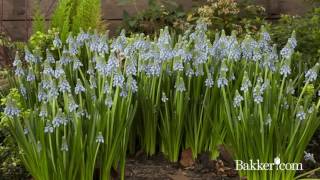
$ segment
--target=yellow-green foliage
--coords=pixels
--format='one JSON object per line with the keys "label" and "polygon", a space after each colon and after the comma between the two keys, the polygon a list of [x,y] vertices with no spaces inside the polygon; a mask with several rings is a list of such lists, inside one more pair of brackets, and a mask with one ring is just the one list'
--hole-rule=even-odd
{"label": "yellow-green foliage", "polygon": [[70,28],[72,9],[73,5],[76,0],[59,0],[59,1],[55,10],[53,14],[52,19],[51,27],[58,28],[61,34],[61,37],[63,40],[66,39],[67,35],[71,28]]}
{"label": "yellow-green foliage", "polygon": [[40,32],[45,32],[46,30],[45,18],[41,10],[40,5],[40,0],[36,0],[34,3],[34,13],[33,18],[34,20],[32,26],[33,33]]}
{"label": "yellow-green foliage", "polygon": [[101,17],[101,4],[100,0],[59,0],[57,7],[53,14],[51,26],[54,28],[58,28],[61,34],[62,40],[65,40],[71,31],[75,33],[79,32],[80,29],[88,30],[89,28],[96,29],[103,29]]}
{"label": "yellow-green foliage", "polygon": [[72,28],[73,32],[79,32],[80,28],[87,30],[90,28],[99,30],[103,29],[102,19],[101,14],[101,4],[100,0],[80,0],[76,10],[76,15],[73,20],[74,21],[73,26]]}

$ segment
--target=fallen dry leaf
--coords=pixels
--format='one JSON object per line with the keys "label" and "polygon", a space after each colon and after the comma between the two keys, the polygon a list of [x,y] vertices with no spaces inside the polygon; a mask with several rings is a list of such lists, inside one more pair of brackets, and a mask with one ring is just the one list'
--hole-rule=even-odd
{"label": "fallen dry leaf", "polygon": [[189,148],[187,149],[183,151],[182,150],[181,157],[181,158],[179,162],[181,166],[185,167],[189,167],[194,165],[195,162],[192,156],[192,152],[191,148]]}

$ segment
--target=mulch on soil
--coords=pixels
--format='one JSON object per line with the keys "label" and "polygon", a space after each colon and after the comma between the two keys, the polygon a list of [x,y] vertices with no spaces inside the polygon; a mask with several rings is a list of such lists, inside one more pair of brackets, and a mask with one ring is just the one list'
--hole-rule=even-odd
{"label": "mulch on soil", "polygon": [[182,164],[186,162],[172,163],[168,162],[162,154],[159,154],[148,158],[145,154],[141,154],[135,157],[127,159],[126,170],[126,179],[131,180],[145,180],[149,179],[156,180],[204,180],[208,179],[213,180],[238,180],[239,176],[230,163],[220,160],[211,160],[208,154],[204,153],[195,161],[192,164],[190,160],[186,168]]}

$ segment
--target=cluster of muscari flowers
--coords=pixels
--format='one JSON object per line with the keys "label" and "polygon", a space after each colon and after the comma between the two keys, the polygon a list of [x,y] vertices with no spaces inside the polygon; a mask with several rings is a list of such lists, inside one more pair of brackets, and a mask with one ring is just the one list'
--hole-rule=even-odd
{"label": "cluster of muscari flowers", "polygon": [[[137,92],[138,88],[136,77],[144,74],[148,77],[158,77],[163,73],[169,76],[175,73],[183,74],[189,78],[201,76],[207,76],[203,86],[210,88],[216,85],[219,89],[226,87],[236,78],[229,69],[225,62],[246,61],[256,63],[262,68],[268,68],[273,72],[277,71],[286,78],[291,74],[289,61],[293,53],[297,43],[293,35],[288,41],[286,45],[280,52],[280,61],[275,47],[270,44],[271,40],[270,36],[265,30],[261,34],[260,40],[256,40],[248,35],[242,41],[238,40],[234,34],[228,36],[223,32],[217,35],[212,44],[206,34],[206,24],[199,23],[193,32],[187,30],[175,43],[167,28],[162,30],[158,38],[153,41],[148,37],[142,34],[127,38],[124,31],[116,38],[110,41],[107,35],[102,35],[82,31],[76,36],[69,35],[65,44],[61,41],[58,34],[54,38],[52,46],[62,54],[58,60],[50,50],[46,50],[46,57],[42,58],[26,49],[25,54],[25,60],[30,66],[25,72],[22,62],[17,55],[13,64],[15,68],[15,75],[19,78],[25,78],[29,83],[39,81],[37,98],[43,105],[52,100],[56,100],[61,94],[67,94],[69,98],[68,108],[70,113],[81,111],[78,104],[74,100],[72,94],[79,95],[87,91],[80,79],[68,80],[65,69],[69,64],[74,73],[81,70],[88,76],[91,89],[97,89],[97,75],[104,77],[112,77],[111,81],[105,82],[104,93],[106,94],[105,105],[109,108],[113,106],[110,87],[121,88],[120,97],[128,96],[128,91]],[[258,104],[263,103],[263,94],[269,83],[260,81],[253,88],[253,94],[254,102]],[[88,63],[89,68],[83,71],[84,64],[81,60],[81,51],[86,44],[92,56]],[[47,124],[45,132],[50,133],[56,128],[68,121],[61,121],[61,117],[54,117],[51,124]],[[319,65],[305,72],[305,78],[307,82],[316,81]],[[246,93],[253,86],[246,72],[239,91]],[[217,73],[210,69],[209,72],[204,71],[204,65],[209,62],[213,64],[221,61]],[[179,92],[187,91],[183,78],[176,80],[174,88]],[[14,116],[18,114],[19,110],[8,106],[5,110],[6,115]],[[41,77],[37,77],[32,65],[41,63]],[[234,99],[234,106],[238,107],[244,99],[239,93]],[[42,110],[38,113],[40,117],[48,117],[48,111]],[[161,100],[165,103],[169,99],[163,93]],[[21,86],[20,90],[22,94],[26,94],[25,86]],[[275,64],[281,61],[281,66],[277,69]],[[70,83],[76,83],[73,89]],[[304,117],[299,115],[299,120]],[[94,94],[93,99],[97,98]]]}

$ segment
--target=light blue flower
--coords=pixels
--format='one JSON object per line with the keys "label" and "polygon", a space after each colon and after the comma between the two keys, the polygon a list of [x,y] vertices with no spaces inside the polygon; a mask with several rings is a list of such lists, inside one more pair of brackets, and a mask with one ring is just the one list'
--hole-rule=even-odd
{"label": "light blue flower", "polygon": [[217,84],[218,88],[222,88],[226,86],[228,86],[228,81],[225,77],[221,76],[220,76],[217,81]]}
{"label": "light blue flower", "polygon": [[187,91],[186,90],[185,85],[183,79],[184,78],[179,78],[176,83],[175,86],[176,91],[181,92]]}
{"label": "light blue flower", "polygon": [[106,99],[105,100],[105,105],[109,108],[111,108],[113,104],[113,100],[112,100],[111,96],[108,95]]}
{"label": "light blue flower", "polygon": [[161,101],[165,103],[168,101],[168,98],[164,92],[162,94]]}
{"label": "light blue flower", "polygon": [[53,45],[54,47],[59,49],[60,48],[62,47],[62,42],[59,37],[58,33],[54,35],[56,36],[55,37],[53,41]]}
{"label": "light blue flower", "polygon": [[71,92],[71,88],[69,83],[65,78],[65,77],[61,79],[60,79],[58,87],[59,87],[59,91],[63,93],[69,93]]}
{"label": "light blue flower", "polygon": [[102,132],[99,132],[96,138],[96,143],[100,143],[98,144],[103,143],[104,143],[104,138],[102,134]]}
{"label": "light blue flower", "polygon": [[124,79],[125,80],[122,74],[117,73],[117,74],[114,75],[113,80],[113,87],[118,87],[122,88],[124,83]]}
{"label": "light blue flower", "polygon": [[285,77],[286,77],[291,74],[291,69],[289,65],[286,64],[284,65],[280,68],[280,74],[284,76]]}
{"label": "light blue flower", "polygon": [[75,89],[75,94],[79,94],[83,92],[85,92],[85,90],[86,90],[82,84],[80,79],[77,79],[77,83]]}
{"label": "light blue flower", "polygon": [[245,99],[238,93],[240,92],[236,91],[236,95],[233,100],[233,105],[234,107],[238,107],[242,104],[240,103]]}
{"label": "light blue flower", "polygon": [[9,117],[12,118],[19,116],[20,112],[21,112],[19,108],[17,106],[15,101],[10,99],[8,99],[6,105],[5,109],[4,110],[4,114]]}
{"label": "light blue flower", "polygon": [[54,132],[54,129],[52,125],[48,122],[47,122],[45,127],[44,130],[45,133],[50,134]]}
{"label": "light blue flower", "polygon": [[212,76],[209,72],[207,79],[205,81],[205,85],[206,87],[211,88],[214,84],[214,82],[212,78]]}

